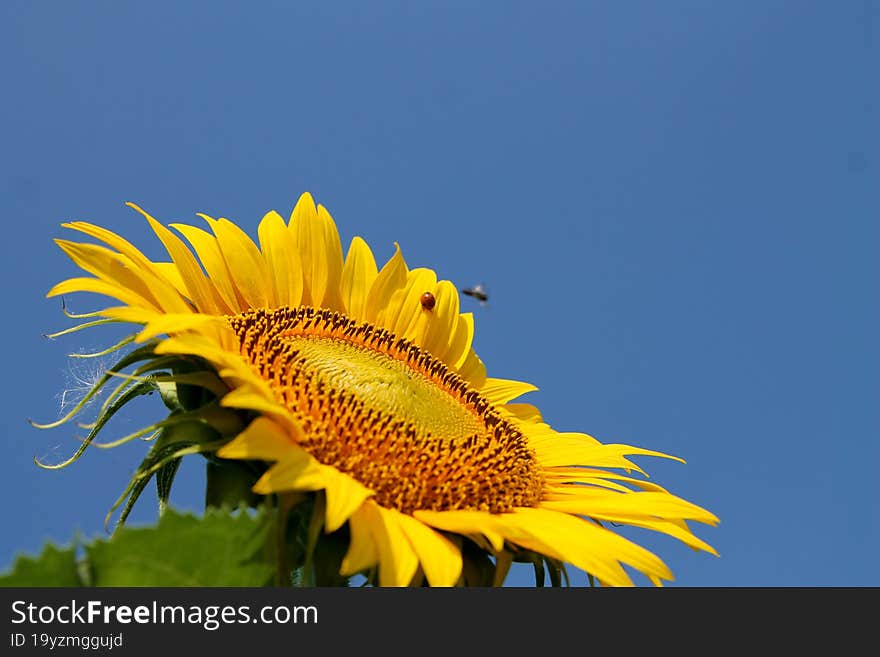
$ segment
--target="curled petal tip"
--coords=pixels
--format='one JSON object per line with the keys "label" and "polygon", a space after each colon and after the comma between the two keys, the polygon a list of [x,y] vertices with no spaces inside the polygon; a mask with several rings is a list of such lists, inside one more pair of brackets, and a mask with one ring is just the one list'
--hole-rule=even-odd
{"label": "curled petal tip", "polygon": [[52,427],[52,423],[44,424],[38,423],[31,418],[27,418],[27,422],[33,427],[39,429],[46,429]]}
{"label": "curled petal tip", "polygon": [[47,464],[43,462],[35,455],[33,457],[34,464],[43,469],[58,469],[58,466],[54,466]]}

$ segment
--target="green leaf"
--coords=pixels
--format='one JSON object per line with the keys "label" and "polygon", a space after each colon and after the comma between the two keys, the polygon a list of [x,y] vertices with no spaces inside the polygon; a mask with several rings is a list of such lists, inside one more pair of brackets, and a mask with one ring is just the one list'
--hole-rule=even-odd
{"label": "green leaf", "polygon": [[75,547],[61,549],[51,544],[46,544],[40,554],[36,557],[22,555],[17,558],[10,572],[0,576],[0,587],[58,587],[67,586],[78,587],[83,585],[78,573]]}
{"label": "green leaf", "polygon": [[86,558],[91,565],[93,581],[96,586],[261,586],[271,582],[274,568],[263,560],[264,546],[269,535],[265,512],[254,515],[241,511],[234,514],[226,510],[210,510],[201,518],[188,514],[180,514],[169,507],[155,527],[140,528],[126,527],[118,530],[111,540],[86,546]]}
{"label": "green leaf", "polygon": [[272,556],[269,514],[261,510],[255,514],[243,510],[211,509],[202,517],[180,513],[169,507],[156,525],[147,527],[122,527],[109,539],[100,539],[84,545],[82,558],[77,562],[75,548],[61,550],[49,544],[37,558],[19,557],[10,572],[0,575],[0,586],[163,586],[167,587],[262,586],[270,584],[275,570]]}

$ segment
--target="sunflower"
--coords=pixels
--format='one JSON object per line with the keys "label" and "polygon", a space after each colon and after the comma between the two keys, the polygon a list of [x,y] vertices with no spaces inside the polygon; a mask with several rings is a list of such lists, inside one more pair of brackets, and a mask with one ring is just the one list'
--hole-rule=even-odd
{"label": "sunflower", "polygon": [[[163,225],[135,204],[169,254],[169,262],[154,262],[118,234],[80,220],[62,225],[101,243],[55,241],[88,276],[67,279],[49,290],[48,297],[88,291],[116,299],[120,303],[79,317],[93,318],[76,329],[111,321],[136,324],[135,333],[104,353],[129,348],[92,392],[116,375],[123,378],[76,454],[58,468],[78,457],[113,413],[135,396],[158,389],[171,412],[158,423],[111,445],[147,435],[157,440],[123,497],[132,503],[151,475],[156,475],[162,503],[181,457],[197,452],[209,458],[209,467],[249,473],[248,493],[288,511],[309,500],[311,515],[305,533],[311,551],[322,536],[344,537],[335,570],[341,578],[361,574],[378,586],[500,584],[513,560],[549,567],[555,582],[571,563],[605,586],[633,585],[625,565],[658,585],[674,576],[659,557],[612,530],[623,524],[672,535],[696,550],[716,551],[692,533],[687,521],[717,524],[715,515],[636,475],[644,473],[628,456],[674,456],[621,444],[603,444],[587,434],[553,430],[534,405],[513,401],[537,388],[525,382],[490,377],[473,348],[474,316],[461,311],[457,288],[428,268],[408,268],[399,246],[381,269],[365,240],[355,236],[344,255],[336,225],[327,210],[306,193],[299,198],[288,221],[272,210],[258,224],[258,244],[233,222],[200,214],[209,230],[186,224]],[[473,575],[488,558],[490,578]],[[228,479],[215,489],[221,499],[232,487]],[[139,362],[139,367],[125,376],[121,370]]]}

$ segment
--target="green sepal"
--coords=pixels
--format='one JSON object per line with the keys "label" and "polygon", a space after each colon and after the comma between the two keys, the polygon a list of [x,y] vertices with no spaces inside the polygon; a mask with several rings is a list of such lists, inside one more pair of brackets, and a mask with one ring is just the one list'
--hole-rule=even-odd
{"label": "green sepal", "polygon": [[128,388],[111,403],[103,409],[92,426],[90,432],[84,442],[86,446],[94,439],[104,426],[121,408],[134,399],[141,396],[151,394],[155,392],[159,389],[159,385],[154,379],[162,374],[158,373],[147,376],[141,381]]}
{"label": "green sepal", "polygon": [[544,560],[543,556],[530,550],[523,550],[520,554],[520,559],[516,559],[519,560],[529,562],[533,564],[535,579],[535,587],[544,587],[546,577]]}
{"label": "green sepal", "polygon": [[543,560],[549,575],[551,587],[561,587],[562,583],[561,572],[558,562],[551,559],[546,558]]}
{"label": "green sepal", "polygon": [[30,421],[33,426],[40,429],[51,429],[66,423],[80,412],[84,407],[103,387],[113,376],[113,373],[119,371],[132,364],[155,356],[153,350],[158,341],[151,341],[125,355],[103,374],[100,378],[77,404],[66,414],[60,419],[50,423],[43,424]]}
{"label": "green sepal", "polygon": [[226,506],[235,507],[242,505],[250,507],[255,507],[261,502],[262,496],[252,492],[252,488],[261,475],[261,471],[255,466],[250,463],[219,458],[214,456],[206,460],[206,480],[205,508]]}
{"label": "green sepal", "polygon": [[[202,444],[210,444],[219,439],[219,434],[206,423],[194,420],[183,420],[163,427],[159,436],[142,462],[123,493],[109,511],[107,517],[108,523],[111,514],[125,501],[116,527],[123,525],[134,505],[149,482],[151,477],[150,470],[155,468],[160,471],[176,458],[175,454],[182,449]],[[176,466],[171,470],[166,471],[160,489],[160,510],[163,506],[162,495],[167,501],[176,470]],[[176,417],[172,414],[166,422]]]}
{"label": "green sepal", "polygon": [[509,572],[509,570],[513,562],[513,553],[508,550],[503,550],[495,555],[495,565],[493,579],[493,586],[498,587],[502,586]]}
{"label": "green sepal", "polygon": [[42,467],[46,469],[59,469],[71,464],[79,458],[92,443],[106,423],[126,404],[135,398],[143,395],[152,394],[157,389],[155,383],[151,380],[144,380],[128,389],[111,404],[103,410],[85,438],[72,456],[58,464],[48,465],[37,462]]}
{"label": "green sepal", "polygon": [[157,471],[156,476],[157,493],[159,512],[160,516],[167,510],[172,485],[182,460],[181,458],[174,458],[166,463]]}
{"label": "green sepal", "polygon": [[216,388],[212,391],[198,382],[198,375],[209,374],[213,375],[215,379],[219,381],[211,368],[200,362],[194,362],[188,359],[180,359],[174,366],[172,370],[176,378],[176,386],[177,400],[183,410],[192,410],[200,408],[208,403],[217,399]]}
{"label": "green sepal", "polygon": [[156,382],[156,386],[163,402],[167,409],[172,412],[183,412],[184,410],[178,399],[177,387],[174,381],[166,380]]}
{"label": "green sepal", "polygon": [[563,585],[561,580],[564,580],[564,584],[567,588],[571,586],[570,579],[567,571],[566,564],[562,561],[545,556],[544,559],[548,567],[550,574],[552,586],[560,587]]}
{"label": "green sepal", "polygon": [[470,587],[492,587],[495,577],[495,565],[489,555],[470,540],[465,540],[462,545],[462,557],[463,561],[462,580],[464,585]]}

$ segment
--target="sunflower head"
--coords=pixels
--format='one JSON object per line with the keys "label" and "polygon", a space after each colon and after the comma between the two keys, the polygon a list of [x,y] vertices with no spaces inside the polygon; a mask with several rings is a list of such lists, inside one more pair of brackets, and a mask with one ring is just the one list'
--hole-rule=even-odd
{"label": "sunflower head", "polygon": [[[334,219],[306,193],[301,196],[288,220],[273,210],[258,223],[256,243],[232,221],[200,215],[207,229],[187,224],[163,225],[135,204],[128,204],[146,219],[169,255],[167,261],[155,262],[119,235],[86,222],[63,224],[95,242],[56,241],[86,275],[58,283],[48,296],[90,291],[119,301],[92,313],[75,330],[110,321],[136,326],[130,337],[104,351],[120,357],[84,400],[97,395],[112,378],[121,381],[106,397],[92,430],[70,460],[47,467],[61,467],[78,458],[120,408],[139,395],[159,390],[167,411],[153,425],[105,446],[147,436],[154,441],[143,462],[111,512],[123,504],[120,521],[154,475],[163,507],[181,457],[201,453],[208,467],[208,504],[272,504],[293,549],[287,568],[314,582],[337,583],[359,573],[376,585],[500,585],[512,561],[531,561],[558,583],[571,563],[605,586],[633,583],[624,565],[659,584],[673,575],[658,557],[613,531],[613,525],[632,525],[668,534],[699,550],[715,551],[692,533],[687,521],[716,524],[715,515],[632,473],[644,474],[629,456],[665,454],[628,445],[604,444],[585,434],[553,430],[533,405],[513,401],[536,388],[528,383],[490,377],[473,348],[474,316],[461,312],[457,288],[427,268],[409,268],[399,247],[380,269],[368,244],[355,236],[344,256]],[[81,411],[82,404],[55,424],[60,424]]]}

